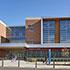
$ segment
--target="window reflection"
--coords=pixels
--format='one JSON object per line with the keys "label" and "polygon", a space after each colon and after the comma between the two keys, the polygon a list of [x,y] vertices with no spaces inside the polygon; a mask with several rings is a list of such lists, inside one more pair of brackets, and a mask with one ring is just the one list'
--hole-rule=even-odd
{"label": "window reflection", "polygon": [[68,42],[66,43],[70,42],[70,20],[61,20],[60,23],[60,42],[63,43]]}
{"label": "window reflection", "polygon": [[43,25],[43,42],[45,43],[49,43],[47,42],[53,43],[54,41],[55,28],[55,21],[47,21],[49,22],[44,22]]}

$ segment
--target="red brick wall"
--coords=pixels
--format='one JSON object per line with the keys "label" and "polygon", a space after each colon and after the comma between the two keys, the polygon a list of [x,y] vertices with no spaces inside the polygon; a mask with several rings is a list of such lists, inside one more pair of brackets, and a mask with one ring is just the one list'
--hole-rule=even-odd
{"label": "red brick wall", "polygon": [[4,58],[7,54],[9,52],[5,49],[7,48],[3,49],[0,48],[0,58]]}
{"label": "red brick wall", "polygon": [[[33,40],[33,43],[37,44],[41,43],[41,20],[39,19],[35,19],[29,20],[30,19],[26,20],[26,41],[27,43],[31,43]],[[32,25],[32,28],[34,32],[31,31],[29,27],[29,25]]]}
{"label": "red brick wall", "polygon": [[[32,38],[35,44],[36,43],[40,43],[41,41],[41,23],[40,25],[41,21],[42,20],[36,19],[34,19],[30,20],[32,19],[28,20],[30,19],[26,20],[26,42],[28,43],[32,40],[28,40],[28,38],[31,39]],[[53,20],[54,22],[55,20],[55,34],[54,37],[55,35],[54,40],[55,43],[60,43],[60,20],[70,20],[70,18],[64,18],[66,17],[61,18],[55,17],[57,18],[43,18],[43,21],[47,21],[45,22]],[[35,31],[34,33],[30,32],[28,26],[28,25],[32,25],[33,24],[34,25],[33,28]]]}
{"label": "red brick wall", "polygon": [[55,23],[55,40],[54,38],[55,43],[59,43],[60,41],[60,27],[59,18],[56,18]]}

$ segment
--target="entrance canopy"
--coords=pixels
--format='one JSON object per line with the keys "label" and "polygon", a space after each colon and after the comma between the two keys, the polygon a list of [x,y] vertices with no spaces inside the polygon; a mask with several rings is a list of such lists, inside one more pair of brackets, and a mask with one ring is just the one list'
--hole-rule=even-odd
{"label": "entrance canopy", "polygon": [[27,48],[70,48],[70,43],[47,43],[45,44],[25,44]]}
{"label": "entrance canopy", "polygon": [[52,43],[40,44],[33,44],[21,43],[1,43],[0,46],[0,48],[4,48],[2,47],[7,48],[11,48],[9,47],[15,48],[13,47],[20,48],[25,48],[23,47],[30,48],[70,48],[70,43]]}

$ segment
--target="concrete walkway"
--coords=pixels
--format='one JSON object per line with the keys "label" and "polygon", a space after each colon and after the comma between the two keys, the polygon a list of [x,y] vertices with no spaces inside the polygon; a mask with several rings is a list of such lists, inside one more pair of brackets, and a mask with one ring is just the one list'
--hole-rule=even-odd
{"label": "concrete walkway", "polygon": [[36,68],[18,68],[20,69],[13,67],[8,68],[10,67],[7,68],[7,67],[3,68],[4,69],[0,68],[0,70],[70,70],[70,69],[51,69],[41,68],[43,69],[39,68],[35,69]]}
{"label": "concrete walkway", "polygon": [[[35,65],[36,63],[34,62],[28,62],[21,60],[19,64],[19,66],[20,70],[23,70],[21,69],[25,70],[29,69],[27,70],[31,69],[31,70],[35,69],[36,66],[38,69],[39,70],[43,70],[47,69],[48,70],[52,70],[53,68],[53,64],[52,66],[53,62],[52,61],[51,65],[47,65],[47,64],[42,62],[38,62],[37,61],[37,66]],[[14,70],[15,69],[16,70],[18,67],[18,60],[14,61],[8,60],[4,60],[3,63],[4,65],[3,66],[4,70]],[[57,70],[61,69],[59,70],[65,70],[63,69],[68,70],[69,69],[70,70],[70,65],[59,65],[55,65],[55,69]],[[2,66],[2,61],[0,61],[0,70]],[[66,62],[66,64],[69,64],[69,62]],[[59,62],[55,63],[57,64],[58,63],[59,64]],[[63,62],[62,64],[64,64]],[[61,62],[60,61],[60,63],[61,63]]]}

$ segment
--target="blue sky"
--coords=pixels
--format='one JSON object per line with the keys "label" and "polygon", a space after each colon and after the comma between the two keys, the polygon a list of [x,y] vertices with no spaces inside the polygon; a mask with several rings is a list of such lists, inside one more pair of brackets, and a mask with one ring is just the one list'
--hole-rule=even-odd
{"label": "blue sky", "polygon": [[70,0],[0,0],[0,19],[6,22],[7,25],[12,26],[10,25],[14,26],[12,25],[20,26],[18,25],[22,26],[20,25],[25,25],[25,18],[28,17],[59,17],[66,16],[70,16]]}

